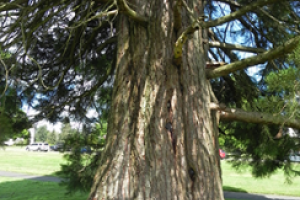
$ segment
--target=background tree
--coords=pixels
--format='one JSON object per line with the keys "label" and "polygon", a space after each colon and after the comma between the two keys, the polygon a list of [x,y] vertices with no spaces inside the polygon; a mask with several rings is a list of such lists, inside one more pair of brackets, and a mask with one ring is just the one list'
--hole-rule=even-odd
{"label": "background tree", "polygon": [[47,137],[49,133],[49,132],[46,125],[44,125],[39,127],[38,127],[35,132],[35,141],[38,142],[45,142],[47,141]]}
{"label": "background tree", "polygon": [[70,123],[65,123],[67,124],[63,124],[61,129],[61,133],[58,135],[58,139],[60,143],[65,143],[66,140],[73,135],[77,133],[77,130],[73,128],[72,128]]}
{"label": "background tree", "polygon": [[0,137],[0,145],[2,145],[4,140],[10,139],[14,139],[20,137],[26,139],[30,136],[25,130],[31,127],[31,123],[29,122],[28,118],[25,113],[21,110],[22,105],[19,97],[17,97],[18,87],[13,81],[9,81],[8,78],[9,71],[10,71],[14,68],[11,66],[7,66],[5,62],[11,57],[9,53],[5,53],[0,49],[0,63],[3,65],[0,69],[0,128],[1,132]]}
{"label": "background tree", "polygon": [[47,138],[47,142],[50,144],[56,144],[58,140],[58,135],[54,130],[52,131],[48,131]]}
{"label": "background tree", "polygon": [[[58,173],[61,177],[65,177],[67,181],[60,183],[67,187],[68,193],[72,194],[76,191],[81,191],[88,192],[91,187],[93,182],[93,178],[97,170],[102,150],[106,142],[106,134],[107,126],[105,122],[102,126],[98,122],[91,130],[88,135],[83,132],[76,134],[71,135],[65,140],[65,144],[72,147],[71,151],[64,155],[64,159],[67,161],[66,164],[61,165],[61,169]],[[93,154],[82,153],[81,150],[84,147],[92,148]]]}
{"label": "background tree", "polygon": [[[289,66],[296,67],[293,63],[289,63],[285,56],[298,45],[299,2],[284,0],[235,1],[225,0],[214,1],[192,0],[151,0],[49,1],[3,1],[0,9],[4,16],[0,31],[1,45],[7,51],[13,46],[16,50],[10,61],[16,64],[16,68],[9,77],[14,81],[18,78],[27,83],[19,96],[40,112],[35,119],[48,118],[51,122],[65,118],[60,113],[68,112],[68,118],[79,120],[89,125],[97,120],[87,116],[88,111],[93,108],[101,115],[103,110],[110,108],[107,132],[107,143],[102,153],[89,199],[132,199],[136,198],[177,199],[223,199],[218,152],[218,130],[225,135],[232,132],[236,134],[235,140],[244,145],[243,151],[254,158],[251,164],[258,175],[264,175],[281,168],[293,173],[291,166],[282,155],[295,146],[295,142],[288,137],[275,138],[282,126],[300,128],[299,120],[296,115],[291,115],[284,103],[282,93],[277,91],[268,91],[266,75],[271,72],[278,73]],[[252,79],[247,73],[246,67],[262,64],[261,80]],[[238,52],[251,52],[253,56],[243,59]],[[274,144],[285,149],[282,153],[269,147]],[[273,109],[266,105],[273,100],[280,100]],[[245,122],[228,124],[222,120]],[[102,98],[111,102],[100,102]],[[268,158],[264,162],[260,162],[261,158]],[[256,128],[258,132],[248,132]],[[104,98],[110,94],[113,98]]]}

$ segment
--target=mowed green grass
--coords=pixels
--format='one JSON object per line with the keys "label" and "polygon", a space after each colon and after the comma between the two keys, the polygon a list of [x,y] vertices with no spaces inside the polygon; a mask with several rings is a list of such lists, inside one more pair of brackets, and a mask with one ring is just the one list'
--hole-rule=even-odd
{"label": "mowed green grass", "polygon": [[73,195],[66,195],[66,190],[57,183],[49,182],[44,182],[29,180],[13,178],[0,177],[0,199],[3,200],[86,200],[88,197],[88,193],[76,193]]}
{"label": "mowed green grass", "polygon": [[[78,192],[74,194],[70,195],[66,194],[66,190],[62,187],[60,187],[58,183],[46,182],[27,180],[15,178],[10,178],[0,177],[0,199],[3,200],[86,200],[88,197],[88,193],[80,193]],[[238,200],[236,199],[225,199],[228,200]]]}
{"label": "mowed green grass", "polygon": [[[291,196],[300,196],[300,177],[295,177],[291,185],[285,183],[285,178],[283,172],[279,171],[269,178],[263,179],[257,179],[252,176],[249,168],[247,168],[240,173],[233,169],[227,161],[221,161],[223,180],[223,187],[225,191],[229,191],[253,193],[272,194]],[[8,171],[40,175],[55,175],[55,172],[60,171],[60,164],[65,162],[61,153],[55,152],[29,152],[25,151],[25,147],[15,147],[13,148],[9,147],[4,150],[0,148],[0,171]],[[39,183],[28,180],[16,181],[12,178],[6,178],[0,177],[0,179],[7,183],[14,182],[22,184],[29,181],[27,188],[38,186],[42,188],[47,183]],[[57,188],[62,194],[66,192],[63,188],[59,187],[57,183],[48,183],[54,187],[52,188]],[[300,165],[298,165],[298,169],[300,169]]]}
{"label": "mowed green grass", "polygon": [[63,158],[63,154],[56,152],[29,152],[25,150],[26,146],[22,147],[10,147],[0,148],[0,171],[4,171],[19,172],[28,174],[39,175],[55,175],[55,171],[56,172],[60,170],[60,164],[66,163]]}
{"label": "mowed green grass", "polygon": [[[286,179],[282,170],[278,170],[278,172],[268,178],[254,178],[251,173],[250,167],[244,169],[239,172],[232,168],[228,162],[222,160],[221,164],[222,166],[223,188],[226,191],[242,192],[251,193],[272,194],[288,196],[300,196],[300,177],[298,176],[292,178],[292,183],[290,184],[286,183]],[[300,165],[295,163],[295,167],[300,171]]]}

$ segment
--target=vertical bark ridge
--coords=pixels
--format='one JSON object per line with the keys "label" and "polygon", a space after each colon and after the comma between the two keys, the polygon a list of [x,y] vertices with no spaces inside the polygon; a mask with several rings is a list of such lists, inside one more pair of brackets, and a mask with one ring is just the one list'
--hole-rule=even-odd
{"label": "vertical bark ridge", "polygon": [[[189,187],[192,194],[193,192],[192,199],[218,199],[223,198],[219,187],[221,186],[214,183],[219,182],[219,172],[215,168],[215,161],[218,155],[214,145],[215,141],[214,132],[212,128],[217,125],[212,121],[212,117],[209,109],[206,105],[210,102],[210,97],[208,89],[209,83],[205,81],[204,71],[206,55],[205,48],[202,42],[205,36],[203,33],[204,30],[200,30],[194,34],[192,39],[187,42],[183,63],[184,68],[183,79],[186,89],[185,98],[191,107],[186,109],[184,112],[186,117],[186,123],[189,128],[186,132],[187,144],[192,144],[191,146],[187,146],[188,165],[193,171],[189,173],[195,173],[196,178]],[[205,14],[198,8],[204,7],[199,3],[195,5],[195,1],[190,1],[189,5],[193,8],[195,13],[199,16]],[[189,17],[184,15],[185,24],[190,24]]]}

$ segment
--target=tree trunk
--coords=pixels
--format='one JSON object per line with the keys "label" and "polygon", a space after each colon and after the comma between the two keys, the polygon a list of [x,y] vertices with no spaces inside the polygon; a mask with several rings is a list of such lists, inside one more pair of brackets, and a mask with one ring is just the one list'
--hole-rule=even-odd
{"label": "tree trunk", "polygon": [[[175,0],[140,0],[127,3],[140,14],[148,17],[149,21],[147,25],[140,24],[124,15],[119,15],[116,77],[114,86],[112,107],[108,126],[107,145],[103,153],[100,166],[94,178],[94,183],[90,195],[90,200],[115,199],[151,199],[168,200],[179,199],[212,200],[223,199],[218,148],[218,121],[215,111],[211,112],[208,106],[212,96],[209,82],[205,77],[205,67],[207,48],[202,41],[206,38],[206,31],[201,29],[192,34],[183,47],[183,53],[179,64],[173,64],[173,52],[175,43],[180,33],[192,23],[185,9],[181,7],[182,15],[181,29],[174,27],[175,18],[174,14]],[[203,14],[203,2],[198,0],[190,0],[189,5],[199,16]]]}

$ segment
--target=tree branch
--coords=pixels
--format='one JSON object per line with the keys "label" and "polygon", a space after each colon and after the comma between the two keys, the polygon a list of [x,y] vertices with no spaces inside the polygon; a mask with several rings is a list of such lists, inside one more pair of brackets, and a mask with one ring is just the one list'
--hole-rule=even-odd
{"label": "tree branch", "polygon": [[183,31],[183,32],[178,39],[175,44],[174,53],[174,57],[175,63],[178,63],[182,55],[182,47],[185,42],[186,42],[187,38],[188,35],[193,33],[201,27],[203,28],[214,27],[233,20],[238,18],[250,11],[257,9],[257,7],[262,6],[268,4],[274,3],[280,0],[262,0],[257,2],[256,2],[242,8],[241,9],[230,14],[220,18],[212,21],[204,22],[204,16],[202,16],[197,19],[193,19],[193,22],[191,26],[187,27],[185,31]]}
{"label": "tree branch", "polygon": [[2,59],[0,55],[0,61],[3,66],[4,66],[5,72],[5,86],[3,91],[0,96],[0,99],[4,96],[7,90],[8,86],[9,71],[6,65]]}
{"label": "tree branch", "polygon": [[5,11],[14,10],[20,8],[22,4],[28,3],[28,1],[26,0],[19,0],[15,1],[6,3],[0,3],[0,12]]}
{"label": "tree branch", "polygon": [[261,1],[256,1],[256,2],[242,8],[241,9],[234,12],[223,17],[221,17],[215,20],[204,22],[200,22],[200,26],[204,28],[214,27],[222,24],[233,20],[239,18],[245,14],[250,11],[253,11],[262,6],[275,3],[280,0],[259,0]]}
{"label": "tree branch", "polygon": [[77,28],[85,24],[86,24],[91,21],[95,19],[102,19],[100,18],[105,16],[106,17],[114,15],[117,15],[118,14],[118,10],[111,10],[113,11],[101,12],[98,14],[86,20],[84,20],[75,26],[69,27],[66,28],[71,29]]}
{"label": "tree branch", "polygon": [[114,65],[109,65],[111,66],[107,69],[107,73],[102,77],[100,77],[100,78],[96,84],[89,90],[85,91],[81,94],[77,96],[73,96],[75,97],[70,99],[70,100],[62,102],[58,105],[49,104],[46,110],[49,110],[49,113],[47,113],[47,118],[48,118],[58,109],[62,109],[66,106],[72,104],[70,103],[76,102],[79,98],[79,102],[81,98],[91,95],[101,87],[106,82],[108,77],[113,75],[114,69]]}
{"label": "tree branch", "polygon": [[188,35],[193,34],[197,29],[196,24],[197,24],[196,20],[192,25],[185,29],[181,35],[180,35],[175,44],[174,52],[174,56],[175,60],[176,60],[182,57],[182,48],[188,37]]}
{"label": "tree branch", "polygon": [[242,7],[239,3],[231,0],[216,0],[220,2],[226,3],[232,6],[239,7],[239,8]]}
{"label": "tree branch", "polygon": [[185,43],[187,40],[189,35],[193,34],[195,31],[199,30],[200,27],[199,26],[200,21],[205,21],[203,20],[207,17],[203,16],[200,16],[198,19],[193,21],[192,25],[191,25],[184,30],[177,40],[175,44],[174,51],[174,60],[175,64],[179,64],[182,56],[182,48]]}
{"label": "tree branch", "polygon": [[226,75],[233,72],[243,69],[247,67],[259,64],[261,64],[267,61],[272,60],[281,56],[285,54],[290,53],[293,49],[297,47],[299,42],[300,36],[297,36],[287,41],[287,42],[280,46],[276,48],[267,51],[263,53],[256,56],[254,56],[238,61],[232,63],[212,70],[206,70],[206,75],[207,79],[210,79]]}
{"label": "tree branch", "polygon": [[236,50],[249,52],[258,53],[262,53],[266,51],[265,49],[259,48],[248,47],[237,44],[222,43],[215,41],[209,41],[209,43],[208,43],[210,47],[225,48],[233,50]]}
{"label": "tree branch", "polygon": [[107,48],[107,45],[113,43],[117,42],[117,38],[118,37],[114,36],[110,38],[109,38],[103,43],[98,47],[97,46],[96,52],[100,53],[106,46]]}
{"label": "tree branch", "polygon": [[284,126],[293,128],[300,129],[300,121],[293,119],[288,118],[285,116],[280,115],[282,114],[275,114],[256,112],[248,112],[241,109],[235,108],[228,108],[223,104],[210,103],[210,109],[212,110],[216,110],[220,111],[220,118],[221,120],[240,121],[249,123],[264,124],[284,125]]}
{"label": "tree branch", "polygon": [[119,8],[119,11],[122,12],[129,17],[138,22],[143,23],[147,22],[148,21],[147,18],[141,15],[140,15],[136,12],[130,8],[126,2],[126,0],[117,0],[117,4]]}

